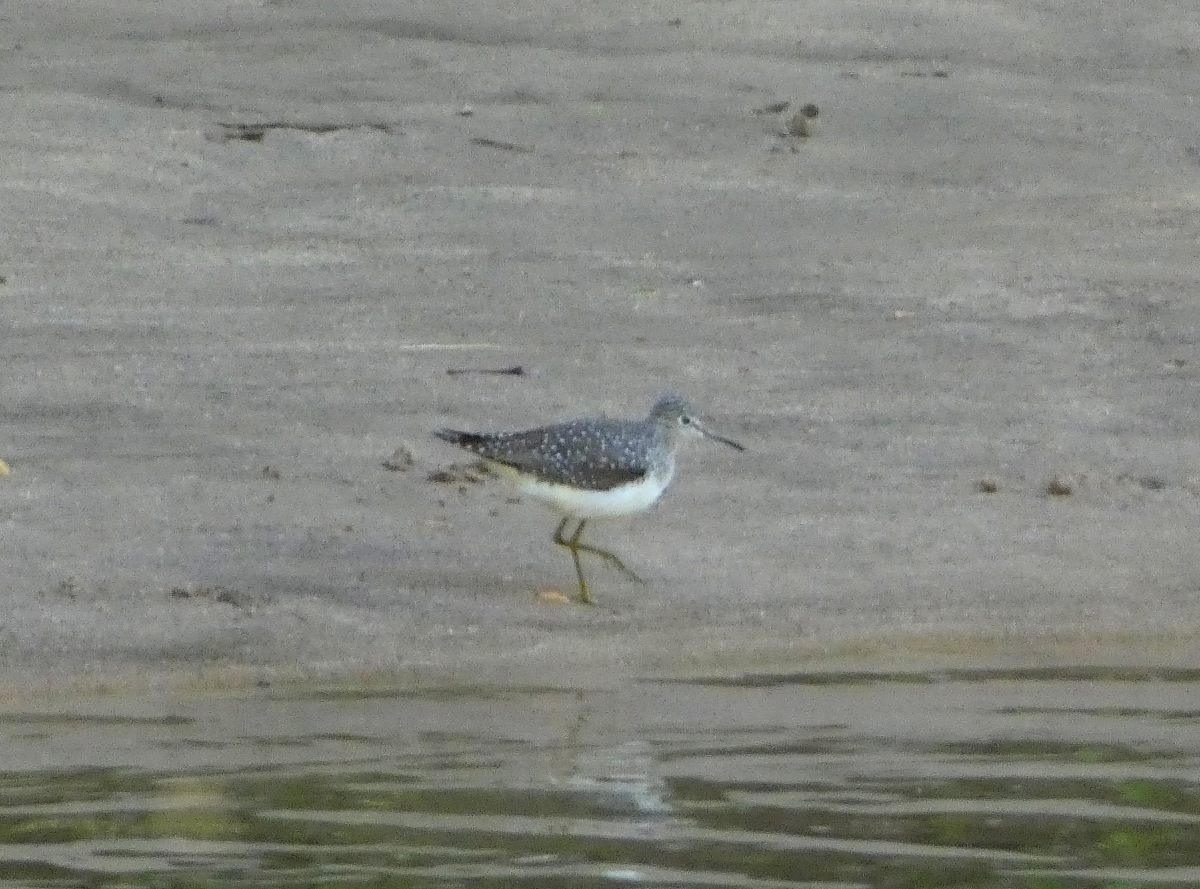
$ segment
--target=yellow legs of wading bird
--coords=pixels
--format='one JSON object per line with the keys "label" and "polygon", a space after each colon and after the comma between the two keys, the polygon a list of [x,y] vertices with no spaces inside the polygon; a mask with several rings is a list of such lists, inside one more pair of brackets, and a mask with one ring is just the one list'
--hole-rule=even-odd
{"label": "yellow legs of wading bird", "polygon": [[[604,417],[584,418],[523,431],[479,433],[442,429],[434,434],[481,457],[496,474],[513,480],[521,492],[540,501],[564,517],[554,533],[553,542],[570,550],[578,581],[580,602],[592,603],[578,554],[585,551],[602,558],[634,580],[642,582],[614,553],[581,543],[584,527],[590,519],[635,514],[649,509],[659,499],[674,476],[677,450],[685,440],[707,437],[742,451],[743,446],[708,429],[692,406],[678,396],[666,395],[659,399],[645,419],[620,420]],[[579,522],[569,537],[563,535],[572,519]]]}
{"label": "yellow legs of wading bird", "polygon": [[568,516],[562,520],[553,535],[553,541],[558,545],[567,548],[571,553],[579,585],[581,603],[592,604],[592,600],[589,594],[586,580],[583,574],[578,553],[582,551],[596,555],[614,566],[632,580],[644,585],[645,581],[625,565],[622,560],[610,551],[580,543],[586,520],[581,520],[570,538],[563,538],[563,531],[571,520]]}

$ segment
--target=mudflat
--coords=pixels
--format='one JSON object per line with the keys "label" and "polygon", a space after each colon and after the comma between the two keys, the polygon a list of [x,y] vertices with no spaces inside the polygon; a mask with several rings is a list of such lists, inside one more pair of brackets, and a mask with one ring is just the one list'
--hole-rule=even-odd
{"label": "mudflat", "polygon": [[[12,468],[0,481],[0,666],[12,684],[260,681],[454,669],[492,678],[524,672],[562,683],[604,681],[627,673],[741,670],[834,657],[1023,661],[1194,660],[1200,638],[1199,208],[1199,13],[1194,4],[977,3],[607,4],[199,2],[8,5],[0,19],[0,207],[0,455]],[[653,513],[596,526],[594,537],[650,581],[646,588],[592,565],[595,609],[537,600],[546,587],[572,592],[571,560],[549,541],[555,518],[459,466],[463,456],[429,436],[434,427],[519,428],[587,413],[642,414],[667,389],[688,396],[749,451],[697,447]]]}

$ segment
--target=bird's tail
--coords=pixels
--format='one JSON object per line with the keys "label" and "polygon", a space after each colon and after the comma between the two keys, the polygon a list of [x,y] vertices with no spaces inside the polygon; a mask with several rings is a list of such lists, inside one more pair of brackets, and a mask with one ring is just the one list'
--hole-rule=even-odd
{"label": "bird's tail", "polygon": [[473,433],[452,429],[444,428],[435,431],[433,434],[438,438],[445,441],[468,450],[474,450],[483,442],[483,436]]}

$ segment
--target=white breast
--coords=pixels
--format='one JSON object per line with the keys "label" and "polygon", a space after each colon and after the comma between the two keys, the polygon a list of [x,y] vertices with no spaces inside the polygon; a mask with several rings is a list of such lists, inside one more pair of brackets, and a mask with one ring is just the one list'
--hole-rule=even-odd
{"label": "white breast", "polygon": [[673,465],[660,474],[648,474],[640,480],[603,491],[586,491],[559,484],[535,480],[523,476],[518,482],[519,491],[543,503],[562,515],[580,519],[611,517],[635,514],[647,510],[659,499],[671,480],[675,469]]}

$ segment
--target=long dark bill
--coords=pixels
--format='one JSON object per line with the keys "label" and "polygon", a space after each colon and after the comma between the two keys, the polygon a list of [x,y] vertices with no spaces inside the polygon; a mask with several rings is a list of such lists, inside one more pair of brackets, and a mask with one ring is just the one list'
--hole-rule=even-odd
{"label": "long dark bill", "polygon": [[735,441],[717,434],[711,431],[707,427],[699,426],[699,431],[707,437],[740,451],[745,451],[745,446]]}

